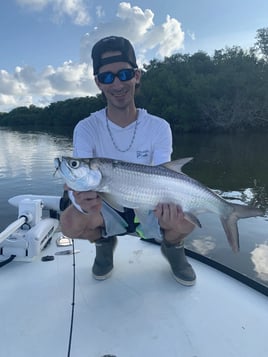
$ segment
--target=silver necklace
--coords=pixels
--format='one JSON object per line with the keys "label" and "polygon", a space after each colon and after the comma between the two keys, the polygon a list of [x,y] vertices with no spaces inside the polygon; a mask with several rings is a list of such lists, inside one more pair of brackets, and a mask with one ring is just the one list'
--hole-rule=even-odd
{"label": "silver necklace", "polygon": [[109,125],[108,119],[106,115],[106,124],[109,135],[116,150],[118,150],[120,152],[126,152],[130,150],[134,142],[136,136],[138,120],[137,118],[136,121],[132,137],[131,141],[129,145],[126,149],[120,149],[116,143],[112,134],[111,129]]}

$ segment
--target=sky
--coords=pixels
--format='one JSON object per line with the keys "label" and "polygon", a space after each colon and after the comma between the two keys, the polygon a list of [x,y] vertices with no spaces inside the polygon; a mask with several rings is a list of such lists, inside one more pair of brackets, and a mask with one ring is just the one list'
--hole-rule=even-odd
{"label": "sky", "polygon": [[208,0],[132,0],[128,2],[112,0],[5,0],[0,3],[0,112],[8,112],[16,107],[34,105],[42,108],[53,102],[75,97],[93,96],[99,93],[92,74],[91,51],[92,47],[97,40],[108,35],[119,35],[128,38],[134,46],[140,67],[153,59],[162,59],[175,53],[194,53],[201,50],[213,56],[215,50],[236,46],[248,49],[254,45],[257,30],[268,26],[268,0],[226,0],[222,1]]}

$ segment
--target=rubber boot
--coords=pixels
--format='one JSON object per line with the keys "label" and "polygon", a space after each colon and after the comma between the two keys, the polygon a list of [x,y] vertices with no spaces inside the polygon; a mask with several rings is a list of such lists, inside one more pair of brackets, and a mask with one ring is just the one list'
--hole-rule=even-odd
{"label": "rubber boot", "polygon": [[161,251],[165,258],[166,258],[170,265],[173,276],[176,281],[186,286],[191,286],[195,284],[196,279],[196,275],[192,267],[187,260],[185,254],[184,245],[183,241],[180,243],[173,245],[164,240],[161,245]]}
{"label": "rubber boot", "polygon": [[112,273],[113,267],[113,253],[115,249],[117,242],[117,237],[115,236],[110,236],[112,237],[102,238],[98,239],[95,243],[96,249],[96,255],[92,269],[92,273],[94,278],[97,280],[104,280],[110,277]]}

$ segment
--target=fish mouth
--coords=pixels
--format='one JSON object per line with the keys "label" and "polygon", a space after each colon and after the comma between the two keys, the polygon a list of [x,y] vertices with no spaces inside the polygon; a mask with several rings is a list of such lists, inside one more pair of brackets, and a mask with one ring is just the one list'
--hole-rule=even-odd
{"label": "fish mouth", "polygon": [[54,165],[57,172],[60,168],[61,162],[60,158],[55,158],[54,161]]}
{"label": "fish mouth", "polygon": [[58,171],[60,171],[61,162],[60,158],[55,158],[54,161],[55,172],[54,172],[53,176],[55,176]]}

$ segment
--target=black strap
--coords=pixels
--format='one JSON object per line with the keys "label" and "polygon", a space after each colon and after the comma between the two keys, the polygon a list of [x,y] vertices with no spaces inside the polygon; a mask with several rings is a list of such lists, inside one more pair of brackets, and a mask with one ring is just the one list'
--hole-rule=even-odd
{"label": "black strap", "polygon": [[0,262],[0,268],[6,265],[12,261],[13,261],[16,256],[17,255],[12,255],[7,259],[5,260]]}
{"label": "black strap", "polygon": [[60,200],[60,211],[64,211],[71,203],[71,200],[69,198],[68,191],[66,190],[64,190],[63,195]]}
{"label": "black strap", "polygon": [[127,229],[127,233],[134,233],[136,232],[136,228],[139,224],[140,223],[135,223],[135,213],[133,209],[128,208],[124,208],[124,212],[121,212],[117,211],[117,212],[126,222],[128,226]]}

